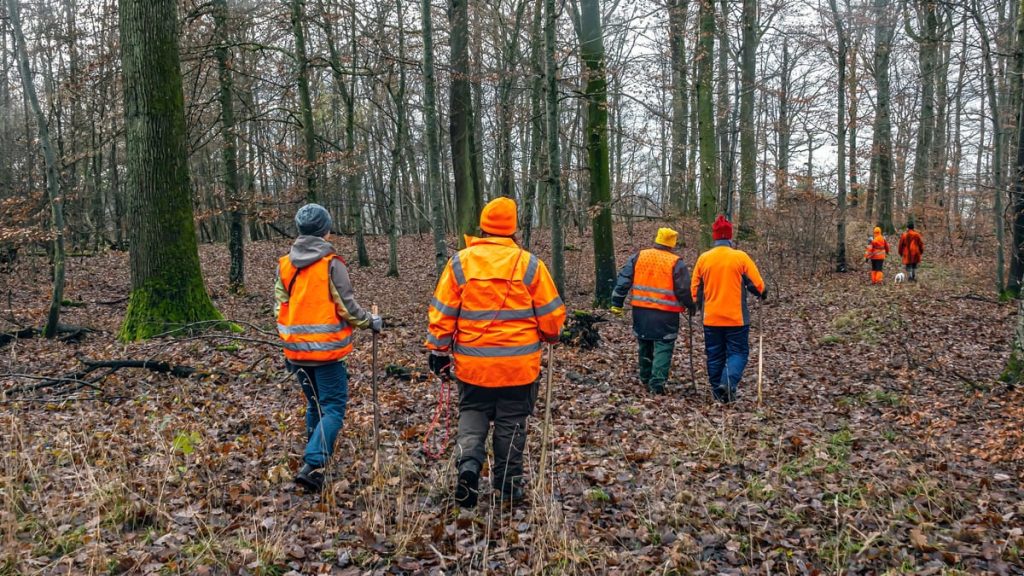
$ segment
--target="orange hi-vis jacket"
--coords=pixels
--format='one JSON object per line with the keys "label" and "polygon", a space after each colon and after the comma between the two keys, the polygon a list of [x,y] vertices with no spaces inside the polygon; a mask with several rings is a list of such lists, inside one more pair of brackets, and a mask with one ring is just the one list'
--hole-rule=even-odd
{"label": "orange hi-vis jacket", "polygon": [[277,329],[283,344],[286,358],[293,361],[328,362],[343,359],[352,349],[352,327],[338,316],[336,305],[330,293],[330,262],[337,255],[329,254],[308,267],[298,269],[291,262],[288,256],[282,256],[279,260],[280,281],[287,288],[288,300],[280,304],[277,319]]}
{"label": "orange hi-vis jacket", "polygon": [[702,306],[704,326],[714,327],[736,327],[749,325],[750,317],[746,299],[748,291],[754,291],[758,296],[764,292],[765,285],[757,267],[746,253],[732,247],[728,240],[719,240],[713,248],[700,255],[694,267],[691,282],[691,297]]}
{"label": "orange hi-vis jacket", "polygon": [[924,245],[922,237],[916,230],[909,230],[900,237],[898,245],[898,252],[902,257],[904,265],[916,265],[920,263],[924,250]]}
{"label": "orange hi-vis jacket", "polygon": [[541,340],[554,341],[559,337],[565,317],[565,308],[547,268],[539,258],[518,247],[512,239],[500,237],[475,238],[467,236],[467,247],[450,258],[438,282],[429,311],[429,334],[425,345],[433,351],[453,352],[454,374],[461,382],[484,387],[506,387],[530,384],[540,376]]}
{"label": "orange hi-vis jacket", "polygon": [[647,308],[679,313],[685,310],[674,293],[674,268],[679,256],[669,251],[655,248],[641,250],[635,264],[633,282],[631,290],[632,304],[635,308]]}
{"label": "orange hi-vis jacket", "polygon": [[865,259],[878,260],[885,260],[889,253],[889,245],[883,236],[879,235],[874,237],[867,247],[865,254]]}

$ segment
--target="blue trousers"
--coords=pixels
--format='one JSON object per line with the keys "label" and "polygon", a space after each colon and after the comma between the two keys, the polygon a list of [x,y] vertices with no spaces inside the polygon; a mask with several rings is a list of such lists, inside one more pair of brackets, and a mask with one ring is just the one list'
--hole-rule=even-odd
{"label": "blue trousers", "polygon": [[731,327],[721,327],[705,326],[704,330],[707,361],[707,370],[713,394],[716,400],[726,402],[733,401],[736,391],[749,357],[749,326]]}
{"label": "blue trousers", "polygon": [[288,369],[296,375],[307,401],[306,420],[307,445],[304,454],[304,462],[315,468],[323,467],[333,453],[335,441],[343,425],[348,399],[348,377],[346,365],[343,361],[317,366],[301,366],[288,363]]}

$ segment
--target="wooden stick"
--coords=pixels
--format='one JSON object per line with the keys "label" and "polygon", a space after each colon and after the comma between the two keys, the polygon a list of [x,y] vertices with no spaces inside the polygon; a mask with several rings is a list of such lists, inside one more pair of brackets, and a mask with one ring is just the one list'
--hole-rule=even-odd
{"label": "wooden stick", "polygon": [[547,343],[548,359],[545,398],[545,410],[544,421],[542,429],[542,440],[539,473],[539,480],[538,485],[542,493],[546,492],[547,456],[551,425],[551,407],[554,360],[553,351],[553,344]]}
{"label": "wooden stick", "polygon": [[[373,418],[374,450],[374,471],[378,470],[379,462],[379,451],[380,441],[379,437],[380,423],[380,414],[378,398],[378,333],[373,330],[372,339],[372,388]],[[372,304],[371,309],[373,316],[378,315],[379,311],[376,304]]]}

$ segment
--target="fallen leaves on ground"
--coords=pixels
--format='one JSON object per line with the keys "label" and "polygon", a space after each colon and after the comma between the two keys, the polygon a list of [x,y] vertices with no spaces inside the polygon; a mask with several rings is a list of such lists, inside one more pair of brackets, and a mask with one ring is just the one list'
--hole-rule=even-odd
{"label": "fallen leaves on ground", "polygon": [[[774,296],[755,316],[751,360],[738,404],[726,408],[712,402],[704,378],[701,330],[694,335],[697,394],[691,389],[686,328],[679,339],[668,396],[650,397],[635,377],[635,346],[628,319],[600,323],[601,345],[594,349],[556,348],[548,491],[532,493],[530,507],[500,507],[487,487],[476,511],[461,511],[449,501],[453,464],[425,457],[420,443],[434,415],[441,386],[427,375],[422,343],[434,268],[420,238],[407,237],[401,241],[401,277],[384,277],[386,240],[371,241],[373,267],[351,269],[360,302],[380,304],[389,327],[381,341],[380,400],[384,426],[378,453],[372,444],[370,337],[361,333],[349,363],[351,401],[323,497],[304,496],[291,483],[302,449],[304,403],[276,348],[256,341],[274,338],[247,327],[241,341],[206,335],[125,345],[114,343],[129,284],[125,253],[70,258],[66,298],[85,305],[65,308],[62,322],[96,328],[73,343],[24,338],[2,348],[3,392],[28,382],[11,374],[58,376],[82,369],[79,359],[152,359],[199,368],[205,376],[187,378],[123,368],[89,387],[63,395],[57,386],[6,396],[0,414],[0,573],[58,574],[83,572],[220,574],[507,573],[564,572],[619,574],[671,571],[700,574],[807,573],[1021,573],[1024,544],[1024,396],[1000,383],[1016,307],[961,296],[986,293],[985,270],[959,262],[925,262],[919,284],[867,286],[865,273],[812,275],[796,266],[766,270]],[[222,313],[272,332],[272,274],[285,241],[247,246],[248,294],[227,291],[225,248],[201,247],[208,287]],[[45,259],[25,257],[4,280],[4,330],[41,323],[49,296]],[[587,239],[570,239],[567,263],[567,302],[587,309],[592,284]],[[637,224],[635,234],[619,233],[618,261],[647,244],[655,226]],[[544,405],[532,421],[527,469],[537,474]],[[756,395],[757,339],[764,327],[763,403]],[[431,441],[445,438],[444,417]],[[351,245],[342,238],[339,251],[351,255]],[[547,257],[543,237],[536,252]]]}

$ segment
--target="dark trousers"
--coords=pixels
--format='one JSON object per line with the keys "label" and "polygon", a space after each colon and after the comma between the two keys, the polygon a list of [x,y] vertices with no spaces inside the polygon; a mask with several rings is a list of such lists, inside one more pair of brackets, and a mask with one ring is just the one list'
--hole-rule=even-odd
{"label": "dark trousers", "polygon": [[675,340],[667,340],[663,339],[655,340],[638,338],[639,362],[639,376],[642,383],[647,386],[650,391],[663,387],[668,377],[671,365]]}
{"label": "dark trousers", "polygon": [[486,440],[492,421],[494,425],[493,440],[494,464],[491,474],[492,484],[496,488],[508,491],[523,477],[523,454],[526,446],[527,418],[532,415],[539,387],[536,383],[520,386],[490,388],[459,382],[459,417],[456,454],[458,471],[473,470],[479,473],[486,458]]}
{"label": "dark trousers", "polygon": [[705,326],[704,330],[707,359],[707,371],[715,400],[724,401],[734,400],[736,391],[749,357],[749,326],[731,327],[721,327]]}
{"label": "dark trousers", "polygon": [[348,399],[348,377],[346,364],[342,361],[313,367],[296,365],[289,362],[286,365],[289,371],[295,373],[307,400],[306,419],[306,430],[307,444],[304,454],[304,462],[315,468],[324,467],[333,452],[336,439],[343,425]]}

